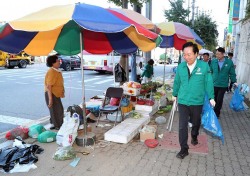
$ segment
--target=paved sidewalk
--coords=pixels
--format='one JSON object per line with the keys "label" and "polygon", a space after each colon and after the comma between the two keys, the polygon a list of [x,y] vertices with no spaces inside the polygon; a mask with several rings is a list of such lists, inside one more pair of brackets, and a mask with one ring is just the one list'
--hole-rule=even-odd
{"label": "paved sidewalk", "polygon": [[[146,147],[143,143],[138,140],[138,136],[132,141],[127,144],[110,143],[105,146],[98,144],[100,139],[103,139],[103,133],[111,127],[99,128],[92,127],[98,139],[93,150],[89,148],[85,149],[82,147],[74,146],[76,150],[86,151],[86,150],[90,151],[90,155],[85,155],[77,154],[81,159],[75,168],[68,165],[72,160],[64,161],[56,161],[52,159],[52,157],[58,147],[56,143],[43,144],[36,142],[34,142],[46,150],[42,154],[38,155],[39,161],[36,163],[37,169],[31,170],[27,173],[18,173],[12,175],[25,176],[78,176],[82,175],[87,176],[145,176],[153,175],[162,176],[188,175],[207,176],[219,175],[232,176],[250,175],[250,116],[249,111],[239,112],[234,112],[229,108],[229,104],[232,94],[225,94],[224,105],[221,114],[220,122],[223,129],[225,140],[224,146],[219,139],[207,135],[208,143],[208,154],[204,154],[190,153],[185,159],[181,160],[175,157],[177,152],[160,146],[153,149]],[[177,131],[178,127],[178,115],[176,115],[173,124],[173,131]],[[166,131],[166,124],[164,125],[158,126],[158,135]],[[170,117],[168,113],[166,117]],[[28,141],[32,141],[30,138]]]}

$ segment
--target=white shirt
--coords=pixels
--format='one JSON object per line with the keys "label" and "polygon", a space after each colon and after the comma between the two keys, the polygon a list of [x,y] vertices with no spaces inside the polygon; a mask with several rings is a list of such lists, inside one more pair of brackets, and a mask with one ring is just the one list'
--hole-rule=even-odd
{"label": "white shirt", "polygon": [[191,74],[197,62],[197,60],[195,60],[195,61],[192,65],[188,65],[187,63],[187,67],[189,68],[190,74]]}

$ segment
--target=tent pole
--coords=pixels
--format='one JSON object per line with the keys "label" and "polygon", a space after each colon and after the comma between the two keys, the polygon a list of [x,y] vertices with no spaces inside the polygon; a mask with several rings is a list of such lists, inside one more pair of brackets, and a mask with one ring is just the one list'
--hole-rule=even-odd
{"label": "tent pole", "polygon": [[[84,132],[84,139],[86,138],[87,134],[87,126],[86,111],[86,107],[85,92],[84,74],[84,70],[83,68],[84,62],[83,57],[83,53],[82,42],[83,44],[82,38],[82,34],[80,31],[80,44],[81,60],[81,68],[82,72],[81,70],[82,76],[82,100],[83,116]],[[86,140],[84,140],[84,143],[83,145],[85,148],[86,144]]]}
{"label": "tent pole", "polygon": [[164,69],[163,82],[163,86],[165,83],[165,76],[166,72],[165,74],[166,67],[165,69],[166,65],[166,56],[167,52],[166,54],[167,50],[166,49],[165,53],[164,64]]}
{"label": "tent pole", "polygon": [[94,145],[96,137],[94,133],[91,132],[87,133],[87,123],[86,110],[86,106],[85,91],[84,74],[84,66],[83,49],[82,33],[80,31],[80,48],[81,58],[81,62],[82,84],[82,102],[83,116],[84,130],[84,134],[83,138],[80,143],[84,144],[83,145],[83,147],[85,147],[89,145]]}

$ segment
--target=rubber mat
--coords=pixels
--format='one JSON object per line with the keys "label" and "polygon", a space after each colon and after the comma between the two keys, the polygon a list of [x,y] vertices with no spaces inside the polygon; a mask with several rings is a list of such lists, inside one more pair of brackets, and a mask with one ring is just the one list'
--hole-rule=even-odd
{"label": "rubber mat", "polygon": [[[163,148],[176,151],[180,151],[180,147],[179,143],[178,132],[166,132],[163,134],[163,138],[159,140],[159,146]],[[189,131],[188,141],[189,149],[189,153],[193,153],[208,154],[208,144],[207,135],[204,133],[200,134],[198,137],[198,144],[194,146],[191,143],[191,136]]]}

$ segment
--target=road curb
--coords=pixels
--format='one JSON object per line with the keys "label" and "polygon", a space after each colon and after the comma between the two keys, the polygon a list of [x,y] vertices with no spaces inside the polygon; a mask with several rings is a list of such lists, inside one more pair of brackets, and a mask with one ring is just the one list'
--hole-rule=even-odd
{"label": "road curb", "polygon": [[[49,122],[49,120],[50,116],[46,116],[44,117],[43,117],[37,120],[34,120],[33,122],[22,125],[22,126],[27,127],[29,127],[35,124],[43,124],[43,125]],[[5,142],[9,140],[5,139],[5,136],[8,131],[7,131],[0,133],[0,143],[1,145],[4,141]]]}

